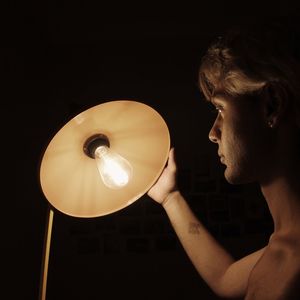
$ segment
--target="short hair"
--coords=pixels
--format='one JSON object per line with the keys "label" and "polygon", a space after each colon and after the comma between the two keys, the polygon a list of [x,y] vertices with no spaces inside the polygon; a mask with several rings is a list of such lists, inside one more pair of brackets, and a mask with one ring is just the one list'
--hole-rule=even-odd
{"label": "short hair", "polygon": [[283,87],[293,101],[298,113],[298,124],[300,128],[300,37],[297,23],[284,18],[267,22],[261,22],[257,24],[247,24],[228,30],[225,35],[216,39],[208,49],[206,53],[202,58],[199,71],[199,82],[200,88],[206,100],[210,101],[211,97],[219,90],[230,96],[236,97],[248,94],[258,93],[270,84],[278,84]]}

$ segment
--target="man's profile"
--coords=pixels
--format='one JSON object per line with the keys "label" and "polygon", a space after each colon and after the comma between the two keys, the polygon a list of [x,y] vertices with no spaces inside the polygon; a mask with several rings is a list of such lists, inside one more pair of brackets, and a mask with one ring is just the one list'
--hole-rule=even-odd
{"label": "man's profile", "polygon": [[225,166],[224,176],[230,184],[241,184],[257,182],[266,201],[274,222],[274,231],[265,247],[237,261],[217,242],[193,213],[177,187],[176,178],[176,166],[173,148],[170,152],[168,164],[158,181],[147,194],[163,206],[185,250],[199,274],[216,294],[222,297],[267,300],[300,299],[300,52],[298,37],[291,26],[276,22],[255,26],[248,26],[230,31],[211,45],[202,59],[199,74],[200,89],[206,100],[214,105],[217,111],[217,116],[209,134],[209,140],[216,144],[221,163]]}

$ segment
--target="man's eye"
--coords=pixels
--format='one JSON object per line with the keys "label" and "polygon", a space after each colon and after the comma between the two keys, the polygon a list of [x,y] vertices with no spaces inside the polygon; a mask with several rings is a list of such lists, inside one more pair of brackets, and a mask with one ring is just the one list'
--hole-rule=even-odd
{"label": "man's eye", "polygon": [[223,111],[223,107],[221,106],[217,106],[216,105],[215,110],[220,113]]}
{"label": "man's eye", "polygon": [[212,113],[215,114],[221,113],[223,109],[221,106],[213,106],[211,110]]}

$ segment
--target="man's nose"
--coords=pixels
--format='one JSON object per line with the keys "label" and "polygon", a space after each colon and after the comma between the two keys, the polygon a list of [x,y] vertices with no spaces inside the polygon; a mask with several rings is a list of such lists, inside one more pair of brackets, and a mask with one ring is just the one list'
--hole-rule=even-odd
{"label": "man's nose", "polygon": [[221,135],[221,131],[219,125],[217,121],[217,119],[216,119],[210,131],[208,136],[210,141],[214,143],[218,143],[218,139],[219,140]]}

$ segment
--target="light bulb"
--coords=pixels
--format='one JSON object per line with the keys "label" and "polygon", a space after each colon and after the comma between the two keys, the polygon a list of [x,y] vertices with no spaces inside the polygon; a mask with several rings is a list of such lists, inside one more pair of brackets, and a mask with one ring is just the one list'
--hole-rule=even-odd
{"label": "light bulb", "polygon": [[95,153],[95,159],[97,166],[99,172],[104,184],[108,187],[112,189],[118,189],[122,188],[127,185],[131,178],[132,172],[132,167],[128,161],[123,157],[112,150],[108,146],[103,145],[96,148]]}

